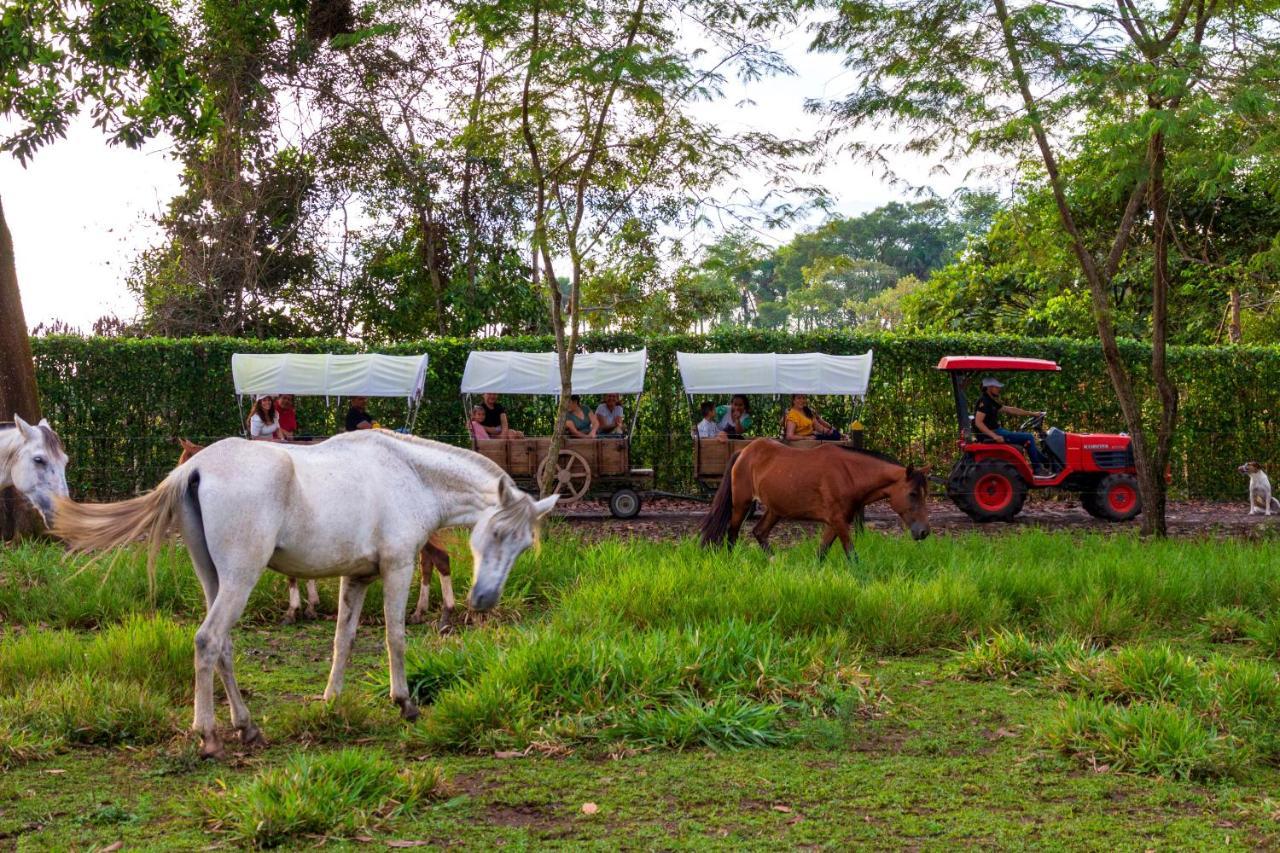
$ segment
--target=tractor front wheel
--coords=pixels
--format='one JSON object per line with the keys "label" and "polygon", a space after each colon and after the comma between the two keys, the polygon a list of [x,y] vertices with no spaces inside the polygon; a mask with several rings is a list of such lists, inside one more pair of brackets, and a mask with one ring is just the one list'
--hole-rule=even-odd
{"label": "tractor front wheel", "polygon": [[998,521],[1010,521],[1020,512],[1027,495],[1027,484],[1015,468],[1009,463],[995,460],[986,460],[972,465],[961,477],[954,497],[958,507],[976,522],[983,523]]}
{"label": "tractor front wheel", "polygon": [[1093,504],[1097,509],[1097,517],[1114,522],[1121,522],[1131,520],[1140,513],[1142,508],[1137,479],[1131,475],[1123,474],[1113,474],[1105,477],[1100,481],[1092,497]]}

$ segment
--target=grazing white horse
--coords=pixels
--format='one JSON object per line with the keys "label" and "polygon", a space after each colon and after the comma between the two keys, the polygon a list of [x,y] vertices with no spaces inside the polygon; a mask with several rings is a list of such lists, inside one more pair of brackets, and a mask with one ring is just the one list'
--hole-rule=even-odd
{"label": "grazing white horse", "polygon": [[58,436],[44,419],[34,426],[15,414],[12,427],[6,426],[0,429],[0,490],[12,486],[39,510],[47,524],[51,522],[55,499],[68,496],[65,471],[68,460]]}
{"label": "grazing white horse", "polygon": [[277,444],[232,438],[219,441],[173,471],[151,493],[115,504],[58,503],[53,530],[76,550],[105,549],[146,537],[153,556],[174,527],[181,531],[206,597],[207,615],[195,636],[194,730],[201,735],[204,757],[221,757],[212,687],[215,668],[224,684],[234,726],[246,746],[264,743],[235,682],[230,630],[241,615],[252,590],[267,568],[301,579],[341,576],[332,668],[323,697],[331,699],[340,693],[364,597],[371,581],[382,579],[391,696],[409,721],[420,713],[410,697],[404,672],[405,608],[418,554],[432,532],[444,527],[470,527],[475,571],[468,604],[478,611],[496,606],[514,560],[535,541],[538,521],[555,506],[556,496],[538,502],[520,490],[497,465],[470,450],[379,430],[344,433],[314,447],[286,449]]}

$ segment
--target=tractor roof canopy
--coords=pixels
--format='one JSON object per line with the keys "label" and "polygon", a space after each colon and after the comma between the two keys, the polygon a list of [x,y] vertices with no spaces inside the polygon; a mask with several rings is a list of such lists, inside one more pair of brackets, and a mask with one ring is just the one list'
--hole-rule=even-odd
{"label": "tractor roof canopy", "polygon": [[1057,371],[1061,369],[1055,362],[1043,359],[987,356],[943,356],[937,365],[937,369],[953,372],[986,371]]}

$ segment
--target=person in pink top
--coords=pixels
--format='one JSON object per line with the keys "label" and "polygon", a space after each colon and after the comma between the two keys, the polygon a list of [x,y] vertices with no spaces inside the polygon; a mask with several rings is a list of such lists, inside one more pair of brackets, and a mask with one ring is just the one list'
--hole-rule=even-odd
{"label": "person in pink top", "polygon": [[483,406],[477,405],[472,408],[469,424],[472,435],[477,440],[488,440],[492,437],[485,428],[484,422],[485,412]]}

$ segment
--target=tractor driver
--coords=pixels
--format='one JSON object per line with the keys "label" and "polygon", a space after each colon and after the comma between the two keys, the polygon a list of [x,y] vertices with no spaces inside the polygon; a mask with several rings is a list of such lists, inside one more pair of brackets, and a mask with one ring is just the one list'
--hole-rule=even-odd
{"label": "tractor driver", "polygon": [[1046,412],[1034,412],[1001,403],[1000,399],[1003,383],[992,376],[982,379],[982,396],[975,407],[974,424],[975,428],[996,443],[1008,443],[1023,447],[1029,457],[1036,476],[1043,476],[1047,474],[1046,459],[1037,445],[1034,434],[1027,432],[1019,432],[1000,428],[999,418],[1002,411],[1020,417],[1044,417]]}

